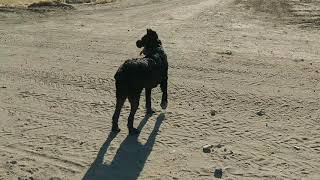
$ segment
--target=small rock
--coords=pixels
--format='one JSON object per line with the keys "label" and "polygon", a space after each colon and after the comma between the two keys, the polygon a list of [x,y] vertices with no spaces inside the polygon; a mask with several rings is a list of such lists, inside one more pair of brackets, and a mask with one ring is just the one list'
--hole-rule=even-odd
{"label": "small rock", "polygon": [[221,168],[216,168],[214,172],[214,177],[218,178],[222,178],[222,175],[223,173]]}
{"label": "small rock", "polygon": [[300,59],[295,59],[292,61],[297,62],[304,62],[304,59],[302,58]]}
{"label": "small rock", "polygon": [[223,57],[224,53],[226,55],[232,55],[232,51],[231,50],[227,50],[222,52],[217,52],[217,54],[221,54],[223,59],[224,55]]}
{"label": "small rock", "polygon": [[204,146],[203,147],[203,152],[206,153],[210,153],[213,146],[214,145],[206,145]]}
{"label": "small rock", "polygon": [[17,164],[17,161],[15,160],[10,161],[11,164]]}
{"label": "small rock", "polygon": [[227,148],[224,148],[224,152],[227,152]]}
{"label": "small rock", "polygon": [[217,148],[220,148],[224,146],[221,144],[216,145]]}
{"label": "small rock", "polygon": [[4,88],[8,88],[5,86],[1,86],[1,88],[6,89]]}
{"label": "small rock", "polygon": [[83,145],[85,143],[82,141],[81,140],[80,145]]}
{"label": "small rock", "polygon": [[225,54],[230,55],[232,55],[232,51],[228,50],[226,50]]}
{"label": "small rock", "polygon": [[25,171],[31,174],[35,173],[30,169],[28,169]]}
{"label": "small rock", "polygon": [[211,110],[210,112],[211,116],[215,116],[216,114],[216,110]]}
{"label": "small rock", "polygon": [[256,113],[258,116],[262,116],[266,114],[265,113],[263,110],[261,110]]}
{"label": "small rock", "polygon": [[296,150],[300,150],[300,147],[298,146],[294,146],[295,151]]}

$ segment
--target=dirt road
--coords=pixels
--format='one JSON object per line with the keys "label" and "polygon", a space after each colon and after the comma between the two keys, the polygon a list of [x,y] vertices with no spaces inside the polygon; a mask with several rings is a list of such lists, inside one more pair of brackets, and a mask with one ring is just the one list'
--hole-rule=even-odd
{"label": "dirt road", "polygon": [[[320,73],[320,35],[316,24],[294,22],[288,14],[272,14],[273,10],[258,12],[259,8],[270,6],[252,4],[245,0],[147,0],[121,0],[110,4],[93,6],[77,5],[75,11],[42,13],[22,12],[12,13],[0,12],[0,179],[49,179],[55,177],[62,179],[99,179],[103,180],[164,179],[214,179],[213,170],[218,167],[222,168],[224,179],[319,179],[320,160],[320,97]],[[169,74],[169,108],[163,113],[159,105],[161,93],[159,89],[153,89],[153,103],[156,113],[150,117],[144,117],[144,96],[135,119],[135,125],[143,128],[139,137],[127,137],[126,123],[129,107],[128,102],[120,118],[121,131],[116,137],[109,135],[115,102],[114,72],[127,58],[138,57],[139,52],[134,43],[146,32],[146,28],[152,28],[158,32],[167,52],[170,65]],[[309,12],[303,4],[294,4],[295,12]],[[202,145],[214,145],[211,153],[202,153]]]}

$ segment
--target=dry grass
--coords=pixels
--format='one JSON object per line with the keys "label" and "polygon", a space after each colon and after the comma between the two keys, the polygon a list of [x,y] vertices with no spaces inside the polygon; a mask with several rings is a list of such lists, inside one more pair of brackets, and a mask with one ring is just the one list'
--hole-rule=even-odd
{"label": "dry grass", "polygon": [[104,4],[108,3],[115,2],[115,0],[96,0],[95,3],[96,4]]}
{"label": "dry grass", "polygon": [[104,4],[113,2],[116,0],[64,0],[66,4],[67,3],[74,4],[81,3],[85,3],[100,4]]}
{"label": "dry grass", "polygon": [[285,14],[290,14],[292,7],[292,1],[288,0],[236,0],[235,3],[237,4],[241,4],[247,9],[249,9],[258,12],[262,12],[271,14],[276,15],[280,17],[284,15]]}
{"label": "dry grass", "polygon": [[40,2],[42,0],[1,0],[0,3],[0,5],[28,5],[36,2]]}
{"label": "dry grass", "polygon": [[235,0],[235,3],[243,7],[247,10],[253,11],[257,13],[267,13],[272,15],[283,20],[289,24],[297,24],[301,26],[299,27],[306,28],[313,28],[320,29],[320,0]]}
{"label": "dry grass", "polygon": [[[0,0],[0,5],[18,6],[22,5],[23,6],[27,6],[33,3],[35,3],[45,1],[43,0]],[[58,0],[59,2],[68,3],[87,3],[102,4],[114,2],[116,0]],[[56,0],[44,0],[47,1],[58,1]]]}

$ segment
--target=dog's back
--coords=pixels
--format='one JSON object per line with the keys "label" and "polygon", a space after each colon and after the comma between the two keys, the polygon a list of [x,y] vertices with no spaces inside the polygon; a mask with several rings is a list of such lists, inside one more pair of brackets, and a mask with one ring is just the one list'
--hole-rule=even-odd
{"label": "dog's back", "polygon": [[126,61],[122,64],[118,70],[115,75],[115,80],[122,84],[126,84],[126,88],[130,89],[135,88],[153,88],[157,86],[167,74],[168,65],[167,61],[167,57],[165,53],[160,46],[155,52],[156,53],[151,53],[147,54],[144,58],[140,58],[130,59]]}

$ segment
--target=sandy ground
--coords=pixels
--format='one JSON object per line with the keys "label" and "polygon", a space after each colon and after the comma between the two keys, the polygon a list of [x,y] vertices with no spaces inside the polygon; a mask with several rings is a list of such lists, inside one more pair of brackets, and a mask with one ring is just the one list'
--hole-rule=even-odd
{"label": "sandy ground", "polygon": [[[320,66],[319,1],[290,1],[291,5],[269,3],[275,1],[253,0],[121,0],[108,5],[91,6],[79,5],[76,10],[44,13],[20,12],[14,13],[0,12],[0,180],[84,179],[91,180],[179,179],[183,180],[214,179],[213,171],[218,167],[223,169],[222,179],[320,179],[320,103],[319,92]],[[164,113],[159,106],[161,93],[159,89],[153,89],[153,106],[156,112],[152,117],[145,117],[144,100],[142,95],[140,108],[137,113],[134,124],[143,130],[138,137],[127,136],[126,123],[129,107],[127,103],[120,120],[121,131],[117,136],[109,135],[115,102],[115,90],[113,76],[119,65],[129,58],[138,56],[139,50],[135,46],[135,41],[145,33],[146,28],[152,28],[158,32],[168,54],[170,66],[169,73],[169,107]],[[203,153],[202,145],[213,145],[212,153]]]}

